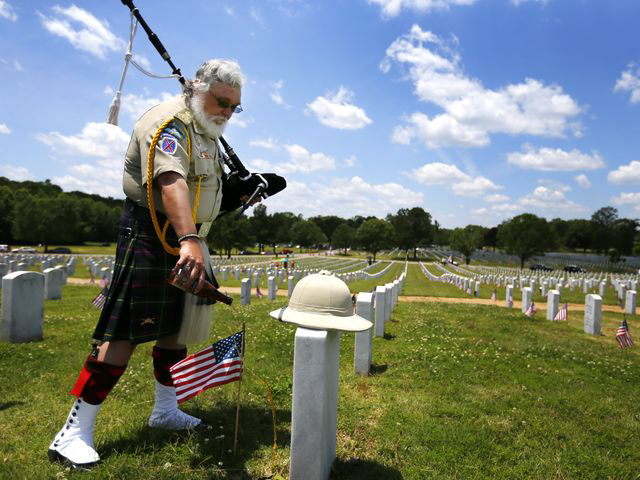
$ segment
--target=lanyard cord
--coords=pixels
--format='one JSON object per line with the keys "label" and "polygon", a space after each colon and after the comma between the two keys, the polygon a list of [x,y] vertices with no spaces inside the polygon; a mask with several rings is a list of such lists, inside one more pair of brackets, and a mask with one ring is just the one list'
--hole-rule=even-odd
{"label": "lanyard cord", "polygon": [[[147,164],[147,199],[151,217],[155,232],[165,251],[169,254],[177,256],[180,250],[179,247],[171,247],[166,241],[166,234],[169,224],[168,218],[161,231],[156,214],[154,200],[152,192],[153,178],[153,167],[155,156],[155,148],[165,127],[174,120],[173,116],[160,125],[154,136],[150,145]],[[196,214],[199,202],[201,188],[202,176],[198,176],[198,183],[193,206],[192,215],[194,223],[196,222]],[[189,162],[191,158],[191,141],[188,129],[185,129],[187,141],[187,151]]]}

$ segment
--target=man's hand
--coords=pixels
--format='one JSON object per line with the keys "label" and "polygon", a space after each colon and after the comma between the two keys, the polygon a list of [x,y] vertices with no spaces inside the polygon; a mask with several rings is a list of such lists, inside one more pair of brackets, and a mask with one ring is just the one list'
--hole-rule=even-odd
{"label": "man's hand", "polygon": [[[160,188],[164,210],[175,232],[178,237],[192,233],[196,233],[196,228],[192,216],[189,201],[189,192],[187,183],[182,176],[175,172],[166,172],[158,176],[157,182]],[[195,237],[182,240],[180,247],[179,258],[172,272],[177,277],[177,281],[183,288],[194,293],[198,293],[204,285],[205,277],[205,271],[204,262],[199,240]]]}

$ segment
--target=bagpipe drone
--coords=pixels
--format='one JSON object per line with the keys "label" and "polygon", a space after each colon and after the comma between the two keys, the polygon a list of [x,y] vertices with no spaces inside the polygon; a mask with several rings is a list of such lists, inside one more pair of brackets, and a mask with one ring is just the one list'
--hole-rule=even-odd
{"label": "bagpipe drone", "polygon": [[[219,140],[225,150],[220,152],[224,163],[229,170],[223,177],[223,196],[219,217],[240,209],[235,218],[237,218],[256,201],[263,200],[280,192],[287,186],[285,178],[274,173],[250,173],[243,164],[226,140],[221,136]],[[172,69],[172,77],[177,78],[181,84],[183,89],[187,89],[187,83],[179,68],[174,65],[169,54],[158,37],[150,28],[140,13],[139,9],[134,5],[132,0],[120,0],[131,11],[132,21],[128,51],[125,56],[126,60],[119,87],[109,112],[109,123],[117,124],[117,111],[119,107],[122,87],[127,68],[129,62],[148,75],[153,76],[147,72],[133,61],[131,53],[133,38],[135,34],[136,26],[133,21],[133,16],[146,33],[151,43],[160,55]]]}

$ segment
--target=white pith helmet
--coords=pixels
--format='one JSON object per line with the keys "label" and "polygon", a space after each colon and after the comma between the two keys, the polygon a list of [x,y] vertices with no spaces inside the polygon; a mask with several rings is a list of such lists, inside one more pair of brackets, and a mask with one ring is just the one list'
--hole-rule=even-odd
{"label": "white pith helmet", "polygon": [[343,281],[328,272],[322,272],[304,277],[297,283],[292,293],[288,306],[269,312],[272,317],[284,322],[296,324],[302,327],[314,329],[349,331],[355,332],[364,331],[372,327],[371,322],[353,313],[352,297],[348,287]]}

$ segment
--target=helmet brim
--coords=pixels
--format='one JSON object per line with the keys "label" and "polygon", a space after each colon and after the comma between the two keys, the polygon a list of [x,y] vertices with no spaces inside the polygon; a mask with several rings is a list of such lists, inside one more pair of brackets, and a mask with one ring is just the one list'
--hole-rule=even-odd
{"label": "helmet brim", "polygon": [[359,332],[368,330],[373,326],[372,322],[356,314],[345,316],[340,316],[328,314],[305,312],[294,310],[288,307],[284,307],[270,312],[270,316],[280,321],[297,325],[306,328],[321,330],[334,330],[352,332]]}

